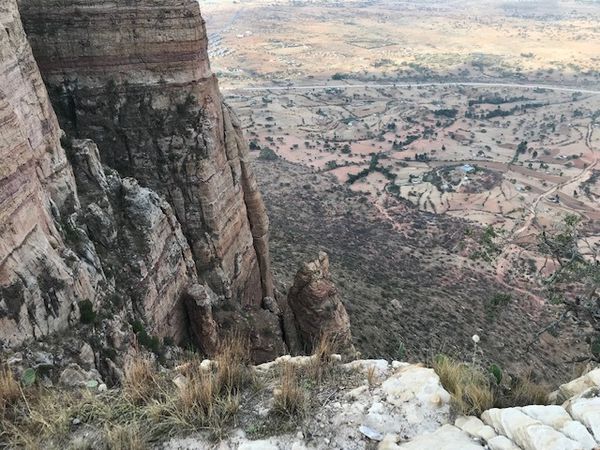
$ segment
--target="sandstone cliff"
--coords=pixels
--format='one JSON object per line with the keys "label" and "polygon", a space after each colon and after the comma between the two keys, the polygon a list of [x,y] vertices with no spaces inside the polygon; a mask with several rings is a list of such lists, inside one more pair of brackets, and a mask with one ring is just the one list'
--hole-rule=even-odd
{"label": "sandstone cliff", "polygon": [[184,346],[191,342],[206,353],[213,353],[222,334],[238,328],[250,336],[252,356],[261,362],[285,351],[279,313],[263,307],[263,298],[274,294],[268,249],[268,218],[247,158],[248,150],[235,115],[222,102],[215,77],[211,74],[206,54],[206,37],[197,2],[169,0],[117,5],[95,1],[22,1],[20,7],[52,100],[66,135],[62,133],[24,31],[15,0],[0,4],[0,261],[0,344],[10,347],[63,330],[73,333],[84,327],[94,327],[96,366],[107,370],[115,365],[105,357],[130,347],[134,332],[142,344],[155,347],[164,337]]}
{"label": "sandstone cliff", "polygon": [[301,346],[309,353],[313,351],[316,344],[324,337],[332,340],[337,351],[351,354],[354,351],[351,334],[349,317],[337,289],[332,280],[329,267],[329,259],[327,253],[321,252],[316,260],[305,263],[296,274],[293,285],[289,290],[288,299],[289,306],[293,312],[299,335]]}
{"label": "sandstone cliff", "polygon": [[102,2],[95,0],[21,0],[20,4],[26,30],[61,123],[67,133],[80,138],[89,138],[97,142],[103,163],[163,195],[172,206],[191,248],[199,276],[218,294],[248,307],[259,307],[264,296],[274,296],[267,241],[268,220],[253,174],[248,164],[248,149],[235,116],[222,101],[215,76],[211,72],[207,55],[207,37],[197,1],[190,0],[149,0],[122,3]]}
{"label": "sandstone cliff", "polygon": [[78,320],[75,314],[77,300],[94,300],[104,277],[95,265],[96,259],[92,253],[87,261],[81,259],[65,245],[58,222],[79,207],[73,174],[60,143],[60,130],[21,25],[15,2],[9,1],[0,4],[0,127],[0,342],[11,345],[32,337],[39,337],[66,327],[70,321]]}

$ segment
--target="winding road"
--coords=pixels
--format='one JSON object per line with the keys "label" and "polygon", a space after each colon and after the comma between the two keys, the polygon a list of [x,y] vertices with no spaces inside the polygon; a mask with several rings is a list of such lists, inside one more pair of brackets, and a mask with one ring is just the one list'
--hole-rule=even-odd
{"label": "winding road", "polygon": [[318,90],[329,89],[353,89],[376,88],[396,88],[419,87],[438,87],[451,86],[456,87],[460,86],[502,88],[542,89],[559,92],[566,92],[596,95],[600,94],[600,89],[579,88],[570,86],[551,85],[541,84],[531,84],[492,82],[478,82],[459,81],[455,82],[444,82],[380,83],[346,84],[297,85],[281,86],[282,85],[260,86],[236,87],[222,87],[221,90],[225,92],[253,92],[286,91]]}

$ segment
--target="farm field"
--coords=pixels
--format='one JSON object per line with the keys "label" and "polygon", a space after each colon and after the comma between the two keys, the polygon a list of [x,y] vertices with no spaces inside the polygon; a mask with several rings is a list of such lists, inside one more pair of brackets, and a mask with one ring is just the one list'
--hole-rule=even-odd
{"label": "farm field", "polygon": [[[352,320],[357,347],[367,355],[396,355],[400,344],[416,361],[442,350],[468,357],[471,347],[470,336],[476,332],[488,337],[481,342],[485,352],[510,367],[536,354],[532,365],[545,368],[547,378],[565,372],[568,362],[585,352],[584,330],[565,326],[530,343],[559,310],[544,297],[543,281],[553,264],[539,250],[540,234],[557,228],[569,213],[581,218],[581,249],[592,256],[600,250],[600,39],[600,4],[586,1],[449,1],[435,2],[399,1],[301,1],[201,1],[209,32],[211,61],[227,100],[238,112],[255,158],[272,223],[272,249],[279,280],[290,280],[299,263],[321,249],[328,251]],[[510,298],[494,315],[496,298]]]}

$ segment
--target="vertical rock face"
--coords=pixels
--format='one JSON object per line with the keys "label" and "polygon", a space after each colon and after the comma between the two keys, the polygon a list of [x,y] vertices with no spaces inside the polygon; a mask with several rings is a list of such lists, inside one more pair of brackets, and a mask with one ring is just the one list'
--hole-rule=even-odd
{"label": "vertical rock face", "polygon": [[[76,178],[81,207],[76,214],[77,222],[85,231],[85,235],[93,244],[105,274],[121,300],[118,304],[107,301],[103,308],[103,313],[117,314],[120,309],[129,310],[132,317],[140,318],[150,325],[152,333],[162,337],[170,337],[175,343],[182,344],[187,343],[187,316],[181,298],[188,285],[196,280],[195,269],[189,246],[173,213],[171,206],[154,192],[139,185],[135,179],[129,178],[122,179],[115,171],[104,169],[100,163],[97,146],[90,140],[72,141],[67,149]],[[81,239],[72,239],[72,246],[77,247],[81,245]]]}
{"label": "vertical rock face", "polygon": [[[117,4],[91,0],[23,0],[19,5],[38,64],[43,68],[44,84],[23,30],[16,0],[6,0],[0,6],[0,268],[0,346],[12,346],[65,329],[77,332],[81,306],[85,306],[87,321],[95,319],[100,345],[115,348],[130,342],[119,337],[133,328],[183,344],[193,343],[207,354],[215,351],[221,335],[236,328],[250,336],[252,355],[260,362],[285,352],[279,313],[264,307],[263,298],[274,296],[268,249],[268,218],[248,161],[248,149],[236,117],[224,104],[207,60],[205,31],[197,2],[190,0],[139,0]],[[109,361],[100,361],[102,367],[112,367]]]}
{"label": "vertical rock face", "polygon": [[99,147],[102,161],[122,175],[136,178],[141,184],[162,194],[172,206],[190,246],[199,276],[219,295],[247,307],[259,307],[264,296],[273,296],[273,285],[268,252],[268,218],[252,172],[248,164],[248,149],[235,116],[223,103],[216,80],[210,69],[206,48],[207,38],[197,2],[193,0],[142,0],[127,2],[105,2],[98,0],[21,0],[20,4],[26,30],[61,123],[69,134],[94,140]]}
{"label": "vertical rock face", "polygon": [[338,351],[351,353],[353,350],[349,318],[340,296],[331,278],[329,267],[329,260],[326,253],[321,252],[316,260],[305,263],[295,276],[294,283],[289,292],[288,303],[294,314],[301,342],[305,350],[310,352],[319,339],[326,335],[333,338]]}
{"label": "vertical rock face", "polygon": [[60,143],[60,130],[22,28],[15,1],[7,0],[0,3],[0,344],[11,345],[32,337],[38,337],[65,328],[74,317],[77,300],[94,300],[102,275],[93,258],[85,262],[67,248],[57,224],[57,219],[66,216],[79,206],[72,172]]}

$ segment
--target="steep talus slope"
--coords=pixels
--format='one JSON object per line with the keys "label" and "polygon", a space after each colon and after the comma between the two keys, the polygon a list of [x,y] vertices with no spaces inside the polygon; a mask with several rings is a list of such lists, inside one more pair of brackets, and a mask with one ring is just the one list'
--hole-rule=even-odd
{"label": "steep talus slope", "polygon": [[[536,333],[560,314],[558,306],[533,303],[484,272],[466,269],[459,249],[470,224],[465,221],[424,213],[401,204],[391,210],[403,229],[395,230],[360,193],[355,193],[325,174],[318,174],[304,167],[281,160],[267,161],[257,160],[255,167],[271,217],[271,246],[276,280],[291,280],[298,267],[306,258],[322,250],[330,254],[332,275],[348,310],[355,347],[366,357],[407,358],[416,361],[426,361],[438,353],[451,354],[462,360],[470,360],[473,354],[473,333],[481,337],[480,350],[487,360],[515,373],[531,370],[542,378],[556,382],[564,381],[572,369],[573,360],[586,352],[585,329],[565,322],[558,335],[547,335],[529,347]],[[509,292],[513,300],[510,304],[498,309],[491,308],[490,301],[496,292]]]}
{"label": "steep talus slope", "polygon": [[219,295],[235,299],[245,306],[259,306],[263,297],[274,295],[267,244],[268,220],[252,172],[247,163],[248,150],[235,115],[223,104],[215,76],[211,72],[206,51],[207,41],[204,25],[197,2],[190,0],[151,0],[117,3],[82,0],[22,0],[20,4],[26,30],[61,123],[67,132],[73,136],[93,139],[99,147],[103,163],[165,196],[173,208],[191,247],[199,275]]}

